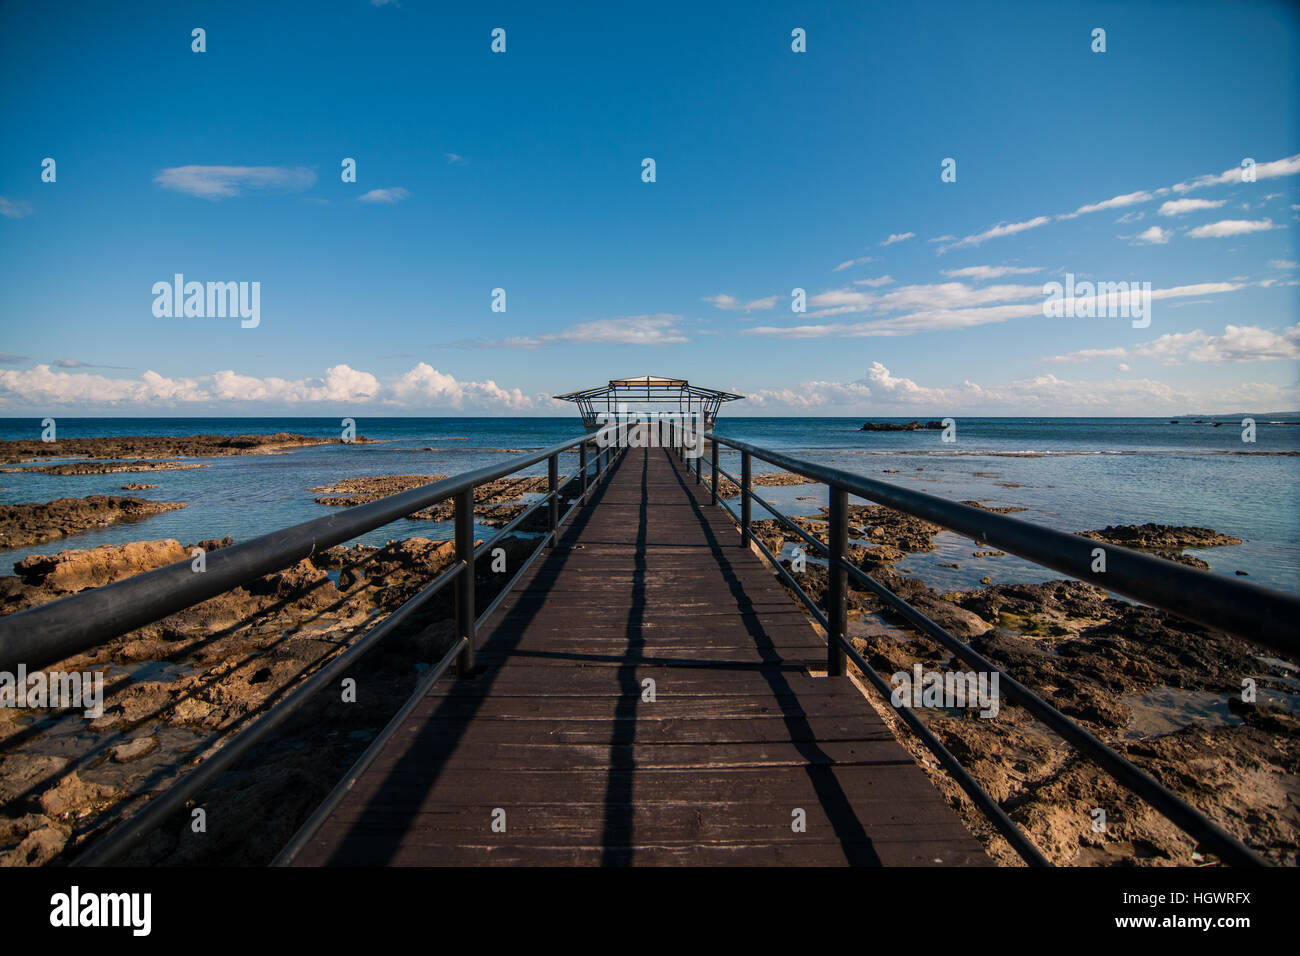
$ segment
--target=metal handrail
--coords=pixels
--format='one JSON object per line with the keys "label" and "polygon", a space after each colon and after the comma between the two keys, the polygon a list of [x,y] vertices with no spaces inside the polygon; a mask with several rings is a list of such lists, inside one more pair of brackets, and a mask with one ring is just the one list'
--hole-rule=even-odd
{"label": "metal handrail", "polygon": [[592,436],[584,435],[528,455],[516,457],[348,509],[343,513],[321,517],[215,551],[206,556],[202,574],[193,570],[189,559],[0,618],[0,670],[12,670],[20,662],[32,669],[57,661],[215,596],[415,512],[472,491],[476,486],[511,474],[542,461],[553,460],[568,449],[592,443]]}
{"label": "metal handrail", "polygon": [[[32,669],[86,649],[253,580],[402,517],[454,497],[455,560],[420,591],[254,719],[198,766],[92,844],[72,865],[105,865],[118,859],[238,759],[301,708],[447,585],[455,585],[456,639],[437,667],[422,678],[402,714],[456,661],[459,674],[472,674],[478,629],[539,555],[557,542],[560,529],[608,472],[622,450],[604,446],[589,460],[593,437],[587,434],[542,450],[416,488],[216,551],[209,558],[204,573],[193,572],[189,559],[0,619],[0,670],[20,661]],[[548,463],[547,492],[476,548],[473,535],[474,489],[479,485],[511,474],[544,460]],[[475,559],[544,506],[548,512],[547,531],[483,613],[475,616],[474,577]],[[559,477],[558,455],[577,446],[580,456],[579,470]],[[575,478],[581,482],[581,490],[562,518],[559,513],[560,494]]]}
{"label": "metal handrail", "polygon": [[[846,633],[848,579],[873,592],[918,629],[962,659],[988,673],[996,673],[1011,698],[1093,759],[1115,780],[1143,798],[1179,827],[1232,864],[1267,865],[1254,851],[1151,777],[848,560],[847,501],[849,493],[933,522],[1073,576],[1092,580],[1092,549],[1083,563],[1070,552],[1098,542],[835,469],[711,433],[711,501],[724,509],[740,526],[743,546],[755,546],[805,604],[827,635],[827,675],[843,675],[849,657],[1029,865],[1051,865],[909,706],[894,704],[889,686],[852,645]],[[1260,622],[1243,614],[1243,601],[1266,599],[1267,614],[1298,616],[1300,598],[1221,577],[1112,545],[1106,547],[1106,587],[1207,626],[1228,630],[1262,645],[1291,652],[1295,643],[1289,632],[1262,634]],[[752,461],[754,457],[829,486],[828,545],[820,542],[753,492]],[[823,611],[768,548],[752,534],[752,499],[828,557],[827,608]],[[741,452],[742,478],[739,482],[720,467],[718,448],[722,444]],[[720,474],[740,488],[741,512],[738,516],[717,491]],[[1170,586],[1196,587],[1196,599],[1167,604]],[[702,479],[703,455],[695,459],[696,483]],[[1064,558],[1050,551],[1053,546],[1066,549]],[[1078,573],[1081,563],[1089,569],[1088,575]],[[1173,586],[1163,575],[1173,570]],[[1132,576],[1140,572],[1159,579]]]}
{"label": "metal handrail", "polygon": [[[1293,656],[1300,656],[1300,632],[1294,624],[1300,617],[1300,598],[1274,589],[1212,573],[1119,546],[1060,531],[1020,519],[959,504],[934,495],[905,488],[803,460],[737,440],[714,436],[716,442],[823,484],[843,489],[848,493],[918,517],[1046,567],[1198,623]],[[1105,552],[1105,571],[1092,572],[1097,547]]]}

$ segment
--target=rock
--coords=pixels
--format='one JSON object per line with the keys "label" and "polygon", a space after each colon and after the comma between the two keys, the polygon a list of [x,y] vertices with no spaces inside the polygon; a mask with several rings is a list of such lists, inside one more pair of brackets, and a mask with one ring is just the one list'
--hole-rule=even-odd
{"label": "rock", "polygon": [[[94,438],[63,438],[53,442],[34,440],[0,441],[0,461],[15,462],[56,458],[119,459],[159,459],[271,453],[297,447],[342,443],[342,438],[311,437],[290,433],[232,435],[126,436]],[[357,435],[353,443],[371,443],[369,439]]]}
{"label": "rock", "polygon": [[112,798],[117,793],[116,789],[110,786],[91,783],[82,779],[74,770],[63,778],[58,785],[42,794],[38,802],[43,812],[50,817],[60,817],[64,815],[92,809],[97,805]]}
{"label": "rock", "polygon": [[86,498],[63,498],[44,503],[0,505],[0,547],[10,548],[25,547],[68,536],[93,528],[104,527],[117,522],[139,520],[157,514],[186,507],[184,502],[161,502],[131,497],[93,495]]}
{"label": "rock", "polygon": [[884,422],[867,422],[859,429],[860,431],[877,432],[915,431],[920,430],[941,430],[945,427],[942,422],[932,420],[924,423],[914,421],[903,424]]}
{"label": "rock", "polygon": [[65,550],[51,556],[34,555],[16,564],[15,571],[25,584],[59,593],[66,593],[103,585],[122,578],[187,559],[189,554],[172,538],[117,545],[107,545],[85,550]]}
{"label": "rock", "polygon": [[154,750],[158,745],[157,737],[143,736],[132,739],[126,743],[114,747],[111,753],[112,758],[115,762],[124,763],[146,755]]}

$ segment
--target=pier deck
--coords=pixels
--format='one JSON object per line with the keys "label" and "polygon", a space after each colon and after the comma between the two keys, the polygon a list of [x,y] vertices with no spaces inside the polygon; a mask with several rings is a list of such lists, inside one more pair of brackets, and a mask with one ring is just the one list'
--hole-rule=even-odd
{"label": "pier deck", "polygon": [[[293,862],[297,865],[595,864],[986,865],[986,854],[849,679],[810,676],[825,669],[826,645],[721,509],[710,506],[708,491],[665,449],[631,449],[562,533],[557,546],[539,558],[481,630],[475,677],[436,683]],[[797,810],[806,818],[806,830],[795,832]]]}

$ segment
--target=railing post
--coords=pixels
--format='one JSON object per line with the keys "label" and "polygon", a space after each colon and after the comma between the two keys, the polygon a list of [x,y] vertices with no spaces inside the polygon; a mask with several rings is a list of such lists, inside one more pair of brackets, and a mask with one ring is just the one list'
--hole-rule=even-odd
{"label": "railing post", "polygon": [[548,511],[548,521],[552,547],[558,542],[559,505],[558,486],[558,455],[552,454],[548,459],[548,479],[547,486],[550,497]]}
{"label": "railing post", "polygon": [[751,490],[751,472],[752,466],[751,453],[742,450],[742,469],[741,506],[742,546],[748,548],[752,541],[751,522],[752,505],[750,496]]}
{"label": "railing post", "polygon": [[455,588],[456,608],[456,636],[466,639],[466,644],[458,659],[458,673],[463,677],[470,675],[474,670],[476,649],[474,540],[473,527],[474,505],[474,489],[470,488],[455,495],[454,516],[454,532],[456,559],[464,565],[456,580]]}
{"label": "railing post", "polygon": [[585,441],[579,447],[580,453],[581,489],[584,502],[588,488],[588,447]]}
{"label": "railing post", "polygon": [[701,443],[699,450],[700,454],[697,454],[694,461],[696,476],[696,484],[699,485],[702,481],[702,438],[697,437],[697,441]]}
{"label": "railing post", "polygon": [[847,575],[843,565],[847,561],[848,551],[847,521],[848,515],[847,490],[831,485],[829,499],[829,527],[828,532],[829,556],[826,607],[828,630],[827,675],[831,677],[844,676],[846,672],[846,654],[839,640],[847,634]]}
{"label": "railing post", "polygon": [[716,506],[718,503],[718,480],[719,458],[719,447],[716,440],[711,440],[711,504]]}

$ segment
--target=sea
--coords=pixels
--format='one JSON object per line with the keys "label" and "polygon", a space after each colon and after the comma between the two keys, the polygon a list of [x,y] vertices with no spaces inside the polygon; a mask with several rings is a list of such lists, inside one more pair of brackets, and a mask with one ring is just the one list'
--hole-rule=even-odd
{"label": "sea", "polygon": [[[716,425],[719,434],[869,477],[956,500],[1027,509],[1016,516],[1069,532],[1148,522],[1206,527],[1244,540],[1240,545],[1188,551],[1209,563],[1213,572],[1300,594],[1300,415],[1256,416],[1254,442],[1245,442],[1241,417],[1123,418],[958,418],[949,443],[940,431],[862,432],[863,418],[726,417],[725,411]],[[540,449],[581,434],[577,417],[357,417],[356,434],[376,442],[307,447],[276,454],[197,458],[203,469],[79,476],[0,473],[0,505],[99,494],[131,495],[186,503],[186,508],[82,533],[34,547],[0,550],[0,574],[31,554],[171,537],[185,544],[229,535],[239,542],[336,511],[315,502],[313,488],[357,476],[454,474]],[[97,418],[57,418],[59,438],[163,435],[292,433],[337,438],[343,433],[341,419],[313,417],[233,418]],[[907,556],[896,568],[942,590],[974,588],[982,583],[1033,583],[1060,575],[1010,555],[976,557],[972,540],[945,531],[935,537],[935,551]],[[816,515],[826,503],[826,488],[814,485],[761,488],[761,495],[786,514]],[[414,536],[445,540],[452,536],[451,524],[403,519],[355,540],[373,544]],[[43,429],[41,419],[0,419],[0,439],[38,439]],[[738,475],[738,455],[725,451],[721,466]],[[119,488],[130,481],[157,484],[155,489],[127,492]],[[544,462],[520,474],[545,474]],[[576,466],[572,455],[561,466],[562,474]],[[755,461],[755,472],[780,470]],[[901,424],[911,419],[872,418]]]}

